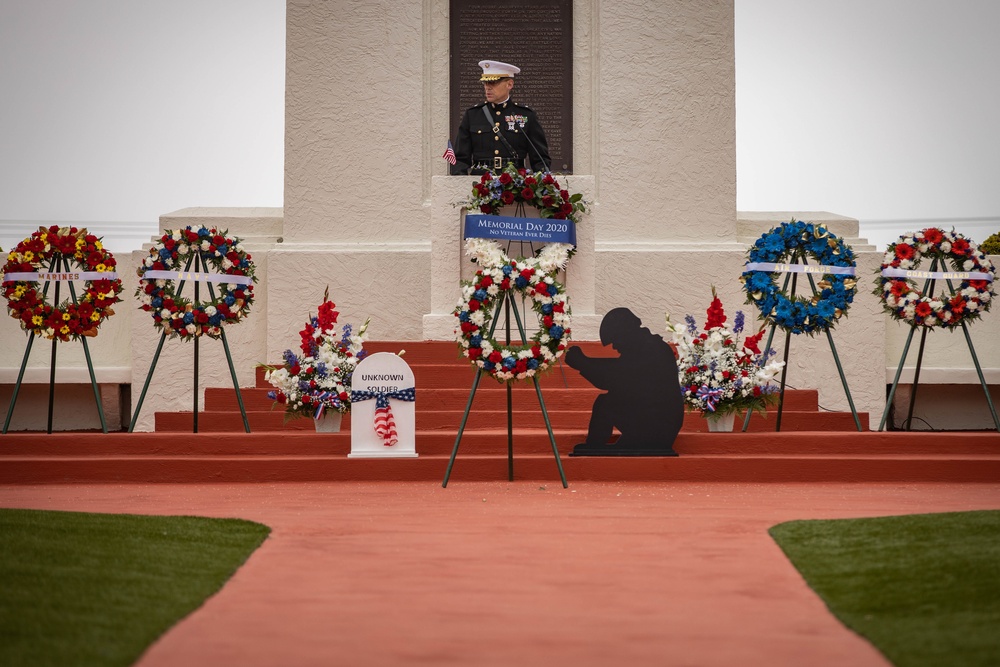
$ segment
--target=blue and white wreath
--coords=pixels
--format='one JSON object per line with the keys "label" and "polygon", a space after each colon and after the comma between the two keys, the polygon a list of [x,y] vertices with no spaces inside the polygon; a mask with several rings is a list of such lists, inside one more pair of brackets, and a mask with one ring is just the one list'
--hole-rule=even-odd
{"label": "blue and white wreath", "polygon": [[[823,226],[793,219],[774,228],[760,237],[748,251],[747,262],[741,278],[747,294],[747,302],[756,306],[760,312],[760,318],[790,332],[811,334],[830,330],[847,311],[855,295],[857,282],[854,276],[856,264],[853,250],[839,237],[831,233]],[[786,294],[777,284],[779,277],[792,270],[823,276],[816,284],[817,293],[809,297]],[[802,257],[807,255],[820,266],[810,265],[806,268],[793,269],[797,256]]]}

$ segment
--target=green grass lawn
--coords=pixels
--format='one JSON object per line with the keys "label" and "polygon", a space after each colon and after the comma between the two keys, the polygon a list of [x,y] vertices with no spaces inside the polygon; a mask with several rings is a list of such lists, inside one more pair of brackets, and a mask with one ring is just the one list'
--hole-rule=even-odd
{"label": "green grass lawn", "polygon": [[1000,666],[1000,511],[970,512],[827,521],[795,521],[773,526],[770,533],[805,579],[843,624],[870,640],[896,667],[939,666]]}
{"label": "green grass lawn", "polygon": [[271,531],[266,526],[242,520],[189,517],[162,517],[0,509],[0,665],[7,667],[57,665],[90,666],[131,665],[154,640],[220,589]]}

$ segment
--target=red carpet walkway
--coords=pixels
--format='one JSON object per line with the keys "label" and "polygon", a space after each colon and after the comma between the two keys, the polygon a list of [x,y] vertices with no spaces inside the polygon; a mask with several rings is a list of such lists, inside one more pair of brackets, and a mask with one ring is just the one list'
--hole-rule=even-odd
{"label": "red carpet walkway", "polygon": [[252,484],[50,485],[0,486],[0,506],[104,512],[242,517],[270,525],[274,533],[220,593],[163,637],[140,662],[141,666],[429,665],[672,666],[863,666],[887,664],[872,647],[841,626],[803,582],[765,531],[773,524],[792,519],[832,518],[1000,508],[1000,484],[835,484],[643,482],[611,483],[572,481],[569,490],[554,482],[464,482],[454,478],[448,489],[426,482],[363,482]]}

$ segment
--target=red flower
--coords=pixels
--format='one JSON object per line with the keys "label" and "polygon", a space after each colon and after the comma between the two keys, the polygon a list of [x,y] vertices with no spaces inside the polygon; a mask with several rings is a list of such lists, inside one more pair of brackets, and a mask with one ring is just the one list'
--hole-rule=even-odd
{"label": "red flower", "polygon": [[907,260],[912,259],[915,255],[915,251],[913,247],[904,243],[897,243],[894,249],[896,257],[902,260]]}
{"label": "red flower", "polygon": [[480,207],[481,212],[485,214],[490,214],[491,212],[491,206],[488,204],[482,204]]}
{"label": "red flower", "polygon": [[569,215],[573,210],[573,205],[569,203],[563,203],[560,208],[560,213],[564,215]]}
{"label": "red flower", "polygon": [[537,185],[537,181],[534,177],[529,175],[524,180],[525,185],[529,186],[533,186]]}
{"label": "red flower", "polygon": [[514,202],[516,196],[512,192],[508,191],[504,191],[501,195],[501,199],[506,206]]}
{"label": "red flower", "polygon": [[542,205],[547,208],[553,207],[554,202],[554,198],[550,195],[545,195],[542,199]]}
{"label": "red flower", "polygon": [[471,299],[469,302],[469,311],[474,312],[479,310],[481,305],[479,301],[475,299]]}
{"label": "red flower", "polygon": [[707,312],[707,319],[704,327],[706,331],[716,327],[722,327],[727,319],[721,302],[719,298],[713,294],[713,300],[706,312]]}
{"label": "red flower", "polygon": [[930,243],[936,245],[941,243],[943,239],[943,233],[939,229],[935,228],[927,228],[923,233],[925,239]]}
{"label": "red flower", "polygon": [[966,302],[964,297],[960,294],[956,294],[949,302],[952,312],[958,315],[962,314],[966,307]]}
{"label": "red flower", "polygon": [[564,202],[569,202],[570,196],[569,192],[566,190],[560,190],[560,195]]}
{"label": "red flower", "polygon": [[547,185],[555,184],[555,180],[551,174],[550,173],[546,173],[543,178],[543,183]]}
{"label": "red flower", "polygon": [[747,337],[744,342],[743,347],[748,350],[749,350],[755,354],[761,354],[761,350],[759,348],[759,343],[763,335],[764,331],[762,330],[755,335]]}
{"label": "red flower", "polygon": [[482,355],[482,349],[478,347],[470,347],[467,354],[470,359],[474,360],[478,358]]}
{"label": "red flower", "polygon": [[957,238],[952,244],[952,252],[956,254],[962,255],[966,255],[970,254],[971,250],[970,244],[963,238]]}
{"label": "red flower", "polygon": [[505,186],[510,184],[512,181],[512,177],[507,173],[505,172],[500,175],[499,180],[501,184]]}
{"label": "red flower", "polygon": [[525,187],[521,192],[522,198],[529,201],[534,199],[535,194],[533,190],[529,187]]}
{"label": "red flower", "polygon": [[905,280],[893,280],[891,286],[890,291],[894,296],[899,297],[909,292],[910,288],[908,284]]}
{"label": "red flower", "polygon": [[933,311],[929,303],[921,301],[916,304],[915,309],[915,314],[920,318],[925,318],[931,315]]}
{"label": "red flower", "polygon": [[501,352],[495,350],[489,355],[488,360],[495,364],[500,362],[502,358]]}

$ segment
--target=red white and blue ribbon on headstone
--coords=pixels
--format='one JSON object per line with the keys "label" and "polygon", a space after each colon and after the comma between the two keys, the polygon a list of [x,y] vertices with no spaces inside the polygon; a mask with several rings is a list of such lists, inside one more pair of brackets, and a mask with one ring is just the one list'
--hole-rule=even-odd
{"label": "red white and blue ribbon on headstone", "polygon": [[385,446],[395,446],[398,442],[398,435],[392,413],[389,399],[395,399],[410,402],[415,402],[415,389],[414,387],[387,392],[367,390],[352,390],[351,397],[352,402],[376,399],[376,405],[373,423],[376,434],[381,437]]}

